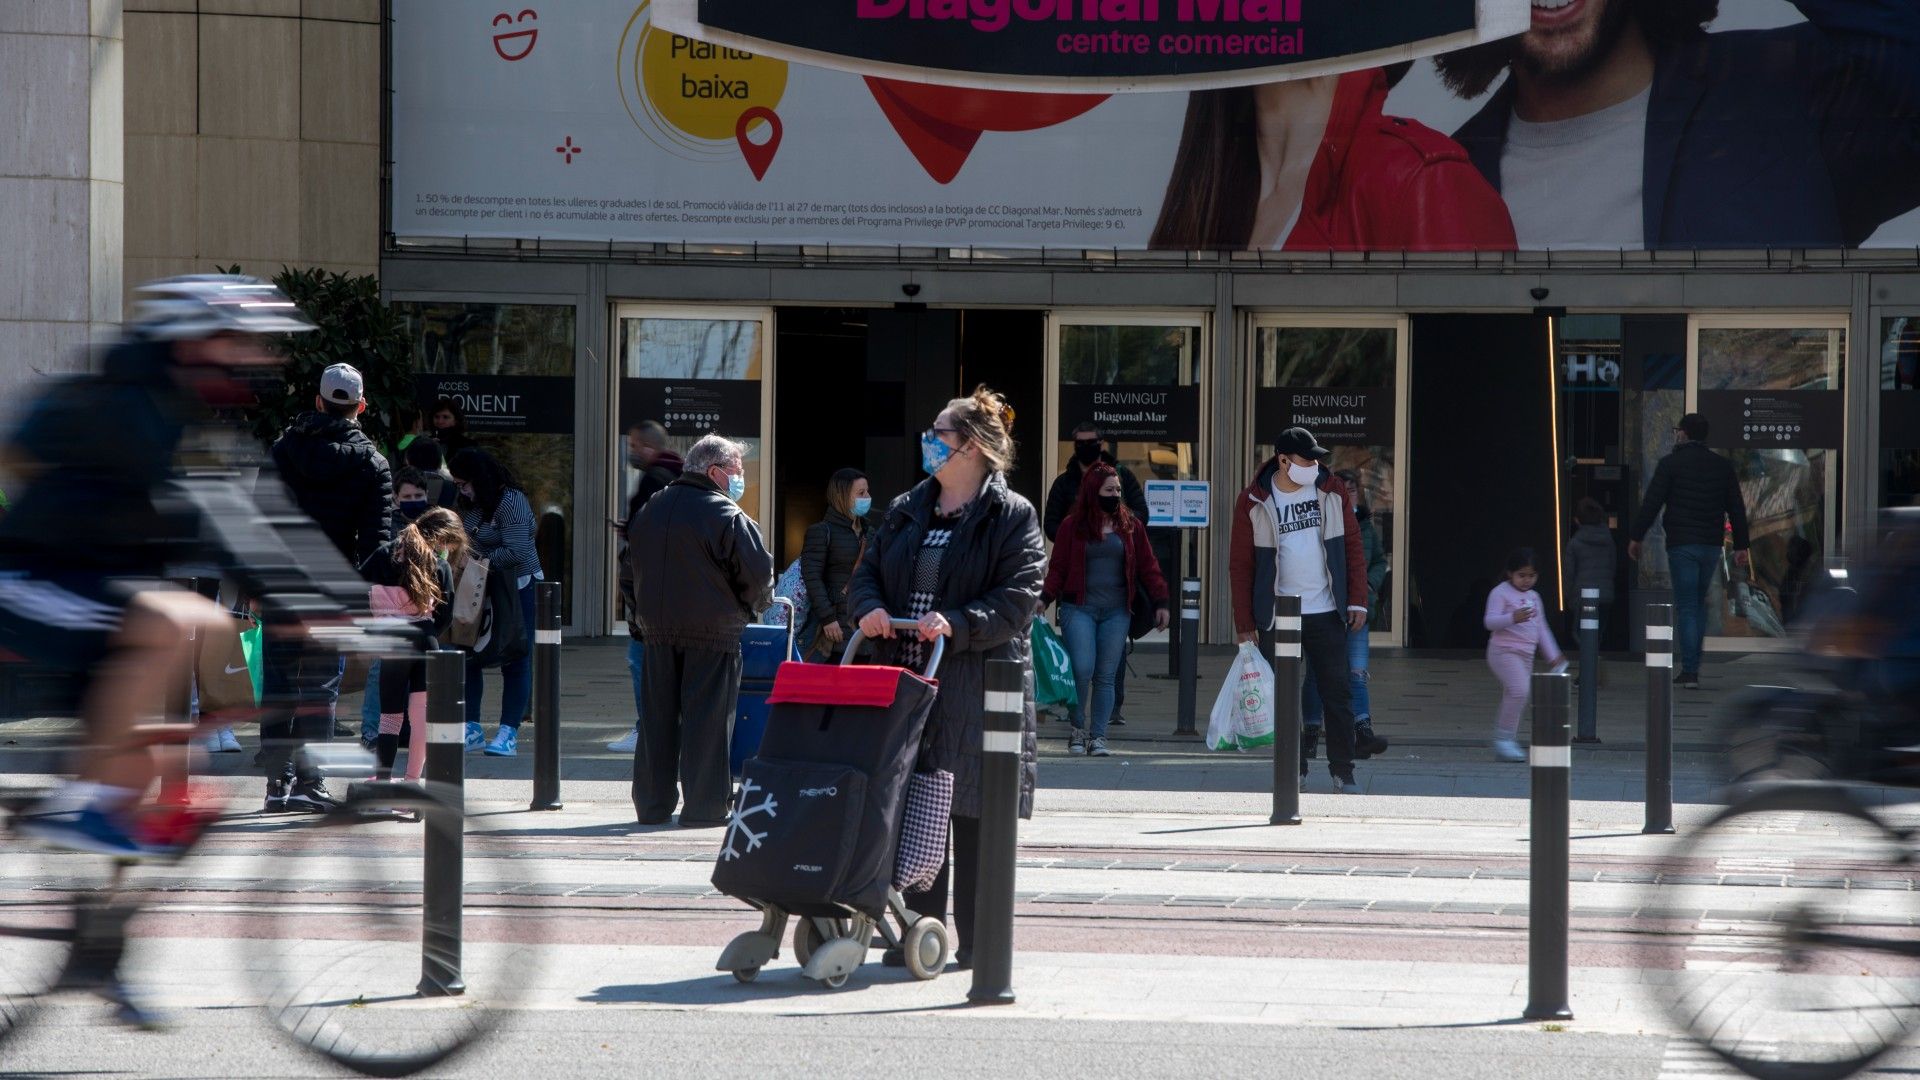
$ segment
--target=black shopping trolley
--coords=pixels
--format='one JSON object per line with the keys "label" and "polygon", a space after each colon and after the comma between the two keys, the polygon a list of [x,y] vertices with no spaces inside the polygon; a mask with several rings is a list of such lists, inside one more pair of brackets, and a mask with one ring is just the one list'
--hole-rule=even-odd
{"label": "black shopping trolley", "polygon": [[[712,879],[716,888],[757,908],[763,916],[760,928],[732,939],[715,966],[748,983],[777,955],[789,916],[798,916],[792,946],[804,976],[837,989],[863,961],[876,929],[888,946],[901,948],[914,977],[931,980],[945,966],[949,946],[944,922],[909,911],[896,884],[896,851],[924,730],[937,690],[935,679],[945,639],[934,640],[924,675],[901,667],[852,664],[863,636],[854,634],[839,666],[787,662],[776,674],[766,727],[756,755],[744,763],[739,793]],[[912,631],[915,622],[895,619],[895,630]]]}

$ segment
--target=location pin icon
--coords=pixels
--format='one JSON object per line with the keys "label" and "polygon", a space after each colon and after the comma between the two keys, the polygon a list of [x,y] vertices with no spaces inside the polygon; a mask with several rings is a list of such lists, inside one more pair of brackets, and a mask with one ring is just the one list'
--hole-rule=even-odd
{"label": "location pin icon", "polygon": [[[736,124],[736,139],[741,149],[743,156],[758,181],[763,178],[780,146],[783,134],[783,126],[777,114],[771,109],[764,107],[752,107],[741,113]],[[765,143],[756,143],[749,136],[749,131],[756,121],[766,121],[770,134]]]}

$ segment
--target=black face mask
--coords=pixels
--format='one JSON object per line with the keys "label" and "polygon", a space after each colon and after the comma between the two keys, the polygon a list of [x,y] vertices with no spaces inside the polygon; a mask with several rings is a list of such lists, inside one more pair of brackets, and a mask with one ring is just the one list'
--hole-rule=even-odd
{"label": "black face mask", "polygon": [[1121,503],[1121,497],[1116,495],[1103,495],[1098,497],[1099,506],[1104,512],[1110,515],[1117,511]]}
{"label": "black face mask", "polygon": [[1090,465],[1099,460],[1101,453],[1101,446],[1099,442],[1076,440],[1074,446],[1074,455],[1076,460],[1084,465]]}

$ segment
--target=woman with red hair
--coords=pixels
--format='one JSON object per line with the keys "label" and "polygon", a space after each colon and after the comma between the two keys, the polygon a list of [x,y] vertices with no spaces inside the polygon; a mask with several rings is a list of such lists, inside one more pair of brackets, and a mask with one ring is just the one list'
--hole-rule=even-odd
{"label": "woman with red hair", "polygon": [[1121,665],[1139,592],[1143,590],[1155,613],[1155,627],[1165,629],[1169,622],[1169,589],[1149,543],[1145,524],[1124,505],[1120,478],[1113,466],[1099,462],[1086,470],[1078,501],[1058,532],[1042,594],[1042,606],[1060,601],[1059,621],[1067,647],[1087,728],[1073,728],[1068,751],[1106,757],[1106,732],[1113,709],[1115,680]]}

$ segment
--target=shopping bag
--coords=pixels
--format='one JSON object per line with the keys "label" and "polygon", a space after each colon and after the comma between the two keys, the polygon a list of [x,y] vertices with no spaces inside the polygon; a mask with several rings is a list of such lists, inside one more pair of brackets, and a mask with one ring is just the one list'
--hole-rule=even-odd
{"label": "shopping bag", "polygon": [[1242,750],[1272,744],[1274,740],[1274,710],[1275,676],[1271,666],[1254,642],[1242,643],[1213,706],[1206,744],[1214,750]]}
{"label": "shopping bag", "polygon": [[1072,706],[1078,703],[1076,684],[1068,653],[1052,626],[1043,619],[1037,618],[1033,621],[1030,636],[1035,683],[1035,700],[1037,706],[1059,705]]}
{"label": "shopping bag", "polygon": [[944,770],[911,773],[905,804],[892,884],[902,892],[917,891],[931,886],[948,857],[947,833],[952,806],[954,779],[952,772]]}
{"label": "shopping bag", "polygon": [[509,576],[488,573],[486,583],[486,597],[474,644],[466,647],[470,654],[469,663],[481,669],[513,663],[528,654],[531,628],[524,625],[519,594]]}
{"label": "shopping bag", "polygon": [[252,634],[255,643],[253,652],[258,656],[259,624],[249,615],[237,614],[218,628],[207,631],[199,642],[199,654],[195,674],[198,705],[203,715],[250,709],[259,702],[258,691],[246,645],[246,634]]}
{"label": "shopping bag", "polygon": [[443,639],[449,644],[470,648],[478,642],[484,618],[490,565],[486,559],[470,554],[461,568],[451,601],[451,623]]}

